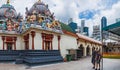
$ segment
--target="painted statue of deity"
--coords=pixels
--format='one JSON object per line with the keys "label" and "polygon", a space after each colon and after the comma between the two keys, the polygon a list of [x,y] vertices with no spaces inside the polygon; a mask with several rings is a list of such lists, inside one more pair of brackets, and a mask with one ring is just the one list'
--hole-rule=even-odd
{"label": "painted statue of deity", "polygon": [[40,23],[42,23],[44,19],[45,18],[40,15],[42,14],[38,14],[37,20],[39,24],[39,25],[43,25]]}
{"label": "painted statue of deity", "polygon": [[52,24],[48,23],[46,23],[46,25],[48,28],[52,28]]}
{"label": "painted statue of deity", "polygon": [[18,31],[19,23],[18,22],[14,22],[14,26],[13,27],[14,31],[18,32],[16,31]]}
{"label": "painted statue of deity", "polygon": [[8,31],[12,31],[13,29],[13,27],[11,19],[8,19],[7,22],[7,29]]}
{"label": "painted statue of deity", "polygon": [[52,23],[55,29],[61,30],[60,29],[60,25],[58,21],[54,20]]}
{"label": "painted statue of deity", "polygon": [[29,24],[30,22],[30,18],[29,14],[26,18],[26,20]]}
{"label": "painted statue of deity", "polygon": [[37,18],[36,15],[36,11],[33,11],[32,15],[30,16],[30,20],[33,24],[35,22]]}
{"label": "painted statue of deity", "polygon": [[28,28],[32,25],[31,24],[30,16],[27,16],[26,28]]}
{"label": "painted statue of deity", "polygon": [[42,23],[42,28],[46,29],[46,22],[45,19]]}
{"label": "painted statue of deity", "polygon": [[24,23],[20,22],[19,25],[18,33],[19,31],[21,33],[22,32],[22,28],[23,24]]}

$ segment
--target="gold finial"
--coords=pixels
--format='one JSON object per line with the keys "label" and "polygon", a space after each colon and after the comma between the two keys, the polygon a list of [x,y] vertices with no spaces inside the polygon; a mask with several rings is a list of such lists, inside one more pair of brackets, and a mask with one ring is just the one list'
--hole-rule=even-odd
{"label": "gold finial", "polygon": [[10,2],[10,0],[7,0],[7,4],[11,3]]}

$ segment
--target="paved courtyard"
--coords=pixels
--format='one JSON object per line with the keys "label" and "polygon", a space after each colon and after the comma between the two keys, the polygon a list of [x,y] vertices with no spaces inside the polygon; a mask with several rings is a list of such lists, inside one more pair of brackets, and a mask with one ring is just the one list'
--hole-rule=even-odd
{"label": "paved courtyard", "polygon": [[120,70],[120,59],[103,59],[103,69],[106,70]]}
{"label": "paved courtyard", "polygon": [[[85,58],[83,58],[77,61],[65,62],[61,63],[53,64],[46,65],[38,66],[29,67],[25,65],[17,65],[13,63],[0,63],[0,70],[95,70],[93,69],[92,69],[91,58],[89,57]],[[103,65],[104,69],[105,70],[119,70],[120,68],[120,60],[110,59],[104,59],[104,67]]]}

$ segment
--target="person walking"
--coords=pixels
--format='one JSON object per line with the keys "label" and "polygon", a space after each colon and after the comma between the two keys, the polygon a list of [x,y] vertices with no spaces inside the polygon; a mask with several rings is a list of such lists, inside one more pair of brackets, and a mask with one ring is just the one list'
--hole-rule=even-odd
{"label": "person walking", "polygon": [[95,47],[93,47],[92,52],[92,57],[91,62],[93,66],[93,70],[95,67],[95,60],[96,52]]}
{"label": "person walking", "polygon": [[100,63],[102,56],[100,52],[100,50],[97,50],[95,57],[95,70],[100,70]]}

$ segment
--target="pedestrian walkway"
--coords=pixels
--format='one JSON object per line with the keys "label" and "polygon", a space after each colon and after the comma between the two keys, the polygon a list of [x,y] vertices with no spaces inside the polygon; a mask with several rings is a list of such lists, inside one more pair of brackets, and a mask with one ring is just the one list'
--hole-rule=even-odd
{"label": "pedestrian walkway", "polygon": [[47,65],[37,66],[29,67],[25,65],[17,65],[13,63],[0,63],[0,70],[94,70],[92,69],[91,58],[89,57],[85,58],[81,58],[80,60],[67,62],[52,64]]}
{"label": "pedestrian walkway", "polygon": [[[17,65],[13,63],[0,63],[0,70],[93,70],[95,69],[92,69],[91,58],[92,57],[88,57],[86,58],[81,58],[80,60],[67,62],[52,64],[45,65],[39,66],[41,65],[37,66],[29,67],[25,65],[21,64],[23,65]],[[103,68],[104,66],[104,70],[119,70],[120,68],[120,60],[118,59],[103,59],[104,61],[103,66],[104,64]]]}
{"label": "pedestrian walkway", "polygon": [[103,59],[103,70],[120,70],[120,59]]}

